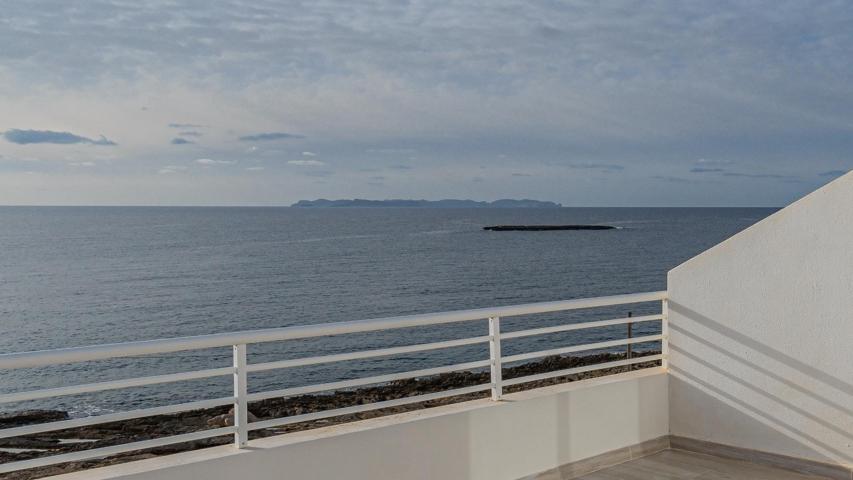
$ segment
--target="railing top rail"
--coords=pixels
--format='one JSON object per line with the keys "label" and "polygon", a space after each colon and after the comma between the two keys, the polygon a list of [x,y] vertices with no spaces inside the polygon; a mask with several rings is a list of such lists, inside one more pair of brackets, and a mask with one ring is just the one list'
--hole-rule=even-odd
{"label": "railing top rail", "polygon": [[450,323],[483,319],[491,317],[503,317],[600,307],[625,304],[658,301],[666,298],[667,291],[650,292],[516,305],[382,318],[376,319],[286,327],[132,342],[4,354],[0,355],[0,369],[14,369],[162,353],[295,339]]}

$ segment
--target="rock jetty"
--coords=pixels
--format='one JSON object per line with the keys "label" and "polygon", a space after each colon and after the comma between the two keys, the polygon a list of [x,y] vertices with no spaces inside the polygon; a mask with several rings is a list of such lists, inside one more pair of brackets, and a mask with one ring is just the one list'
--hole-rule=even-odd
{"label": "rock jetty", "polygon": [[483,227],[483,230],[492,231],[549,231],[572,230],[610,230],[617,229],[617,227],[606,225],[499,225],[497,226],[489,226]]}

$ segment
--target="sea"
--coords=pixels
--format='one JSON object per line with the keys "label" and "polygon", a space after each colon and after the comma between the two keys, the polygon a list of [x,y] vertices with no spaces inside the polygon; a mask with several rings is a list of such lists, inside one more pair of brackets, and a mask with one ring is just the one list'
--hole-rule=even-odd
{"label": "sea", "polygon": [[[6,353],[384,317],[660,290],[666,289],[666,271],[776,211],[768,208],[556,208],[524,209],[350,208],[0,207],[0,354]],[[0,372],[0,393],[6,393],[231,365],[230,349],[221,348]],[[488,358],[487,344],[435,351],[270,371],[249,376],[250,392],[418,369]],[[2,405],[0,411],[55,407],[78,417],[231,395],[231,378],[223,377]],[[444,325],[249,345],[250,363],[485,335],[486,320]],[[501,321],[505,331],[658,312],[659,303],[507,318]],[[505,341],[504,355],[624,337],[624,325]],[[613,230],[484,232],[483,227],[502,224],[601,224],[619,227]],[[654,334],[660,326],[655,322],[637,325],[636,335]]]}

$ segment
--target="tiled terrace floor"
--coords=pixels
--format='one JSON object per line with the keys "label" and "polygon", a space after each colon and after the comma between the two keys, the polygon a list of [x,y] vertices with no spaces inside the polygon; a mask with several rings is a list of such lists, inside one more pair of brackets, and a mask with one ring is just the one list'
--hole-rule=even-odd
{"label": "tiled terrace floor", "polygon": [[577,478],[577,480],[673,480],[677,479],[704,480],[814,480],[825,478],[799,474],[766,466],[701,454],[676,450],[667,450],[650,456],[630,461]]}

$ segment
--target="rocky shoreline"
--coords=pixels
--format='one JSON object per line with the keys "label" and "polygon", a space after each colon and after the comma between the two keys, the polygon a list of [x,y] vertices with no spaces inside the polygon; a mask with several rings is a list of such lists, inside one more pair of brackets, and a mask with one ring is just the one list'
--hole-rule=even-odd
{"label": "rocky shoreline", "polygon": [[[0,463],[10,462],[193,432],[230,423],[229,406],[131,420],[0,440]],[[271,399],[250,403],[250,412],[260,420],[283,417],[407,397],[483,384],[489,381],[489,372],[455,372],[422,378],[398,381],[376,386],[318,394]],[[100,459],[75,462],[1,475],[0,479],[26,480],[75,471],[230,443],[232,437],[224,436],[167,446]],[[470,394],[299,423],[253,432],[255,438],[311,429],[487,397],[489,391]],[[605,353],[585,356],[551,356],[538,361],[503,369],[503,377],[507,379],[625,359],[625,354]],[[52,410],[37,410],[0,415],[0,429],[67,419],[67,412]],[[515,385],[503,389],[508,393],[629,371],[631,366],[604,369]],[[633,370],[660,365],[660,360],[634,364]],[[655,351],[633,352],[635,357],[660,353]]]}

